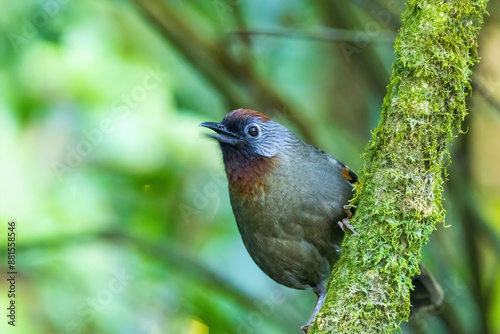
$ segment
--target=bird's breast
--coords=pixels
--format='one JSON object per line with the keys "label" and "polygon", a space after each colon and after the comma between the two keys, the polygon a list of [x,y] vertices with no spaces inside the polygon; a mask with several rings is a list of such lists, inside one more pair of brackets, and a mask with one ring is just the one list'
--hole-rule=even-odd
{"label": "bird's breast", "polygon": [[225,161],[226,171],[228,181],[229,191],[234,195],[242,198],[243,199],[261,197],[269,186],[269,176],[272,170],[276,167],[277,163],[276,159],[262,156],[250,159],[243,159],[237,156],[229,157],[230,161]]}

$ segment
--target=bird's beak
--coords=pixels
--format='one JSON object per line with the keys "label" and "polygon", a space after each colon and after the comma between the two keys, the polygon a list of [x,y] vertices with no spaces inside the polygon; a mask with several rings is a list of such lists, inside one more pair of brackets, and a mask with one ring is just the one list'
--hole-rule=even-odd
{"label": "bird's beak", "polygon": [[199,126],[208,128],[214,131],[220,135],[216,136],[218,135],[207,135],[210,137],[215,139],[221,143],[228,144],[233,146],[237,146],[240,143],[241,139],[236,135],[231,132],[225,128],[225,126],[219,123],[211,122],[204,122],[199,125]]}

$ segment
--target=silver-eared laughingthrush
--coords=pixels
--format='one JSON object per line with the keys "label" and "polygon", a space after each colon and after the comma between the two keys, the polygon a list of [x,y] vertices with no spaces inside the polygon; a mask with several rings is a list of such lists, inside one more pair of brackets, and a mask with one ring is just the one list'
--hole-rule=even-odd
{"label": "silver-eared laughingthrush", "polygon": [[330,275],[335,262],[339,259],[344,225],[355,233],[346,219],[345,207],[353,195],[353,185],[357,179],[356,174],[339,161],[328,154],[300,140],[286,128],[258,112],[247,109],[237,109],[226,115],[221,123],[206,122],[199,125],[217,132],[212,137],[219,142],[228,179],[230,200],[235,218],[244,243],[252,259],[266,274],[280,284],[297,289],[312,288],[319,298],[309,322],[303,329],[307,330],[324,301],[326,294],[324,283]]}

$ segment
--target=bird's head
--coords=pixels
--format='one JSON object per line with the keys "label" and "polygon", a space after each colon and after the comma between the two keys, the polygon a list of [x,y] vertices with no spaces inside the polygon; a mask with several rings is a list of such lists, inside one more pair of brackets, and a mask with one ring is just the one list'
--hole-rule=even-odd
{"label": "bird's head", "polygon": [[273,158],[277,156],[295,137],[286,128],[271,120],[266,116],[256,111],[245,109],[238,109],[231,112],[225,116],[221,123],[206,122],[199,125],[215,131],[219,135],[210,135],[219,142],[225,159],[232,155],[240,156],[243,159],[253,159],[261,157]]}
{"label": "bird's head", "polygon": [[287,152],[287,147],[298,140],[289,130],[259,112],[247,109],[237,109],[226,115],[221,123],[206,122],[199,125],[215,131],[218,135],[209,135],[219,142],[223,155],[223,159],[231,190],[242,194],[257,193],[257,189],[265,188],[267,176],[271,170],[277,166],[280,153]]}

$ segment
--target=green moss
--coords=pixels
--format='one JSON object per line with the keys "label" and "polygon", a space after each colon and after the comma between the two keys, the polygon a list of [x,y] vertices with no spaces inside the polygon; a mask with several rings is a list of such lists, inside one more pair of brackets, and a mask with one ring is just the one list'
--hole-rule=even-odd
{"label": "green moss", "polygon": [[352,203],[359,205],[353,224],[361,237],[346,237],[343,244],[343,255],[334,269],[328,297],[310,333],[391,333],[399,330],[399,324],[409,317],[411,277],[417,273],[421,248],[428,240],[436,225],[444,222],[444,211],[442,206],[443,176],[449,160],[448,146],[455,133],[460,131],[460,125],[466,115],[465,98],[470,90],[470,67],[478,61],[476,36],[479,31],[487,1],[413,1],[407,3],[408,8],[402,17],[402,25],[395,43],[396,61],[393,65],[393,73],[383,105],[381,119],[363,156],[366,162],[356,189],[356,195]]}

